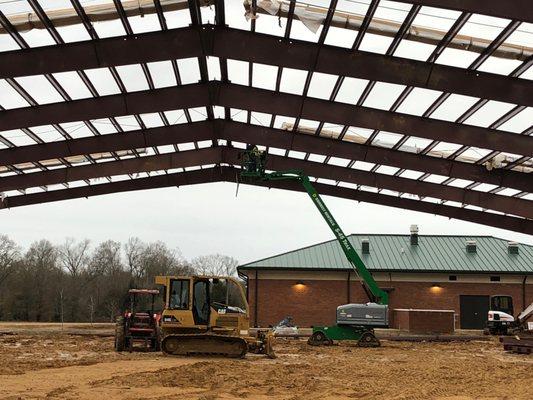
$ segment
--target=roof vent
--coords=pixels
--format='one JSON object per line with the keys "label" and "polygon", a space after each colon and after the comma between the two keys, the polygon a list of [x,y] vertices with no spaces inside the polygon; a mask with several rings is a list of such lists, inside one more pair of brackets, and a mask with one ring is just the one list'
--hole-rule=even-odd
{"label": "roof vent", "polygon": [[518,243],[516,242],[508,242],[508,253],[511,254],[519,254],[519,250]]}
{"label": "roof vent", "polygon": [[365,254],[369,254],[370,252],[370,247],[369,240],[367,239],[362,239],[362,253]]}
{"label": "roof vent", "polygon": [[417,225],[411,225],[410,228],[410,243],[413,247],[414,246],[418,245],[418,232],[419,230]]}
{"label": "roof vent", "polygon": [[466,249],[467,253],[477,253],[477,245],[475,240],[469,240],[467,241],[466,242]]}

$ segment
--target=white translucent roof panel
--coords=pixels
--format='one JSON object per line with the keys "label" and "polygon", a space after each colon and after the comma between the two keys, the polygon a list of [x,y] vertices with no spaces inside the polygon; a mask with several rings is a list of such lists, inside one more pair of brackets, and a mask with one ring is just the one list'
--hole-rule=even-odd
{"label": "white translucent roof panel", "polygon": [[512,109],[515,106],[512,104],[495,101],[489,101],[477,111],[469,118],[465,122],[466,124],[478,126],[483,127],[487,127],[492,124],[492,123]]}
{"label": "white translucent roof panel", "polygon": [[201,78],[199,66],[197,58],[187,58],[185,59],[181,59],[177,60],[178,68],[180,73],[181,79],[183,84],[197,83]]}
{"label": "white translucent roof panel", "polygon": [[147,90],[149,89],[148,83],[144,74],[142,68],[140,64],[135,64],[131,65],[127,65],[121,66],[116,67],[117,70],[122,81],[128,92],[131,92]]}
{"label": "white translucent roof panel", "polygon": [[288,126],[290,126],[292,131],[292,127],[295,122],[295,118],[279,115],[277,115],[275,119],[274,126],[274,128],[281,129],[288,129]]}
{"label": "white translucent roof panel", "polygon": [[56,28],[62,39],[67,43],[81,41],[90,40],[91,38],[89,34],[84,26],[80,20],[77,24],[66,26],[60,26]]}
{"label": "white translucent roof panel", "polygon": [[147,64],[149,70],[154,83],[154,87],[157,88],[173,86],[177,84],[176,78],[173,69],[171,61],[161,61],[157,62],[152,62]]}
{"label": "white translucent roof panel", "polygon": [[150,113],[148,114],[141,114],[140,117],[147,128],[152,128],[164,126],[164,125],[163,121],[158,113]]}
{"label": "white translucent roof panel", "polygon": [[246,62],[229,59],[227,60],[228,72],[228,77],[231,82],[237,84],[244,85],[248,85],[249,75],[249,67],[250,63]]}
{"label": "white translucent roof panel", "polygon": [[128,17],[128,21],[134,33],[134,34],[138,34],[148,32],[158,31],[162,29],[158,19],[157,14],[145,14],[141,16],[134,16]]}
{"label": "white translucent roof panel", "polygon": [[499,129],[512,132],[518,133],[522,132],[528,128],[533,124],[533,107],[527,107],[511,119],[505,123],[500,126]]}
{"label": "white translucent roof panel", "polygon": [[120,19],[104,21],[97,21],[93,23],[93,27],[97,34],[100,38],[113,37],[125,35],[126,33]]}
{"label": "white translucent roof panel", "polygon": [[99,68],[95,69],[85,70],[86,75],[87,75],[96,89],[99,95],[103,96],[108,95],[117,94],[121,92],[109,69],[105,68]]}
{"label": "white translucent roof panel", "polygon": [[386,37],[370,33],[367,32],[364,37],[359,48],[361,50],[381,54],[385,54],[393,40],[394,39],[390,37]]}
{"label": "white translucent roof panel", "polygon": [[274,90],[276,86],[276,81],[278,70],[278,68],[273,66],[257,63],[253,63],[253,70],[252,85],[255,87],[272,90]]}
{"label": "white translucent roof panel", "polygon": [[184,27],[189,26],[191,23],[190,13],[188,9],[183,10],[169,11],[165,11],[164,14],[168,29],[172,29]]}
{"label": "white translucent roof panel", "polygon": [[373,108],[385,110],[389,110],[394,103],[398,97],[403,91],[405,89],[405,85],[400,85],[382,82],[377,82],[372,89],[370,93],[367,98],[363,104],[363,106]]}
{"label": "white translucent roof panel", "polygon": [[420,88],[414,88],[408,96],[402,103],[398,109],[397,108],[397,112],[409,114],[419,116],[423,115],[424,113],[431,105],[443,92],[438,91]]}
{"label": "white translucent roof panel", "polygon": [[327,45],[329,45],[347,48],[352,48],[353,45],[359,31],[333,27],[335,26],[330,26],[329,30],[324,43]]}
{"label": "white translucent roof panel", "polygon": [[460,35],[474,36],[492,41],[499,35],[504,27],[506,27],[511,20],[477,14],[473,14],[459,32]]}
{"label": "white translucent roof panel", "polygon": [[110,134],[117,133],[117,131],[115,127],[111,121],[106,118],[104,119],[91,120],[91,122],[101,134]]}
{"label": "white translucent roof panel", "polygon": [[338,79],[337,75],[318,73],[314,72],[312,76],[308,92],[308,96],[318,98],[329,100],[331,94],[336,83]]}
{"label": "white translucent roof panel", "polygon": [[207,57],[207,61],[208,75],[209,80],[221,80],[221,78],[220,59],[217,57]]}
{"label": "white translucent roof panel", "polygon": [[183,110],[166,110],[168,111],[164,111],[164,114],[168,120],[171,125],[176,124],[188,123],[187,122],[187,121],[185,113]]}
{"label": "white translucent roof panel", "polygon": [[247,120],[247,114],[246,110],[233,109],[233,107],[230,111],[232,121],[233,120],[239,122],[246,122]]}
{"label": "white translucent roof panel", "polygon": [[280,86],[280,91],[298,95],[302,95],[304,89],[304,85],[307,77],[308,72],[307,71],[289,68],[283,68],[283,71]]}
{"label": "white translucent roof panel", "polygon": [[496,57],[490,57],[477,69],[480,71],[502,75],[508,75],[512,73],[516,68],[522,64],[522,62],[518,60],[505,59]]}
{"label": "white translucent roof panel", "polygon": [[64,101],[62,97],[46,78],[42,75],[35,75],[33,76],[27,76],[16,78],[15,79],[29,94],[39,104],[46,104]]}
{"label": "white translucent roof panel", "polygon": [[251,112],[251,123],[254,124],[262,126],[269,126],[272,116],[271,114],[262,113],[258,112]]}
{"label": "white translucent roof panel", "polygon": [[88,88],[76,72],[64,72],[53,74],[54,77],[65,90],[68,94],[73,100],[87,98],[92,97],[92,95]]}
{"label": "white translucent roof panel", "polygon": [[444,102],[444,103],[440,105],[436,111],[432,113],[431,117],[437,119],[448,121],[456,121],[459,117],[479,100],[478,98],[469,96],[455,94],[451,94]]}
{"label": "white translucent roof panel", "polygon": [[345,77],[339,91],[335,99],[337,101],[344,103],[352,104],[356,104],[360,96],[363,92],[369,81],[364,79],[360,79]]}
{"label": "white translucent roof panel", "polygon": [[0,79],[0,104],[3,108],[8,109],[24,107],[28,106],[28,102],[4,79]]}

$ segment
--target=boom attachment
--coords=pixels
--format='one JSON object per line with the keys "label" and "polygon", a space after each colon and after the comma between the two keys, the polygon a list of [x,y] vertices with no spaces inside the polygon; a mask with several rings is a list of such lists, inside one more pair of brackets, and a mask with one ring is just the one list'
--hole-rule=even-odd
{"label": "boom attachment", "polygon": [[362,280],[363,286],[370,300],[379,304],[388,305],[388,294],[379,287],[359,256],[338,224],[316,190],[311,183],[308,176],[301,170],[294,169],[290,170],[271,172],[266,172],[266,152],[258,150],[257,146],[249,145],[242,156],[243,162],[242,167],[241,178],[264,181],[291,180],[299,181],[303,186],[324,219],[334,234],[351,266]]}

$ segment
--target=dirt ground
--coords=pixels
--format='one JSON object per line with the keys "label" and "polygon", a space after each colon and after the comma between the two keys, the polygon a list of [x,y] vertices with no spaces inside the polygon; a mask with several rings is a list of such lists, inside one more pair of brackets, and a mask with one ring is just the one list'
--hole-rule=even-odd
{"label": "dirt ground", "polygon": [[[506,354],[497,341],[454,343],[414,343],[383,341],[382,348],[363,349],[346,342],[332,347],[310,347],[302,340],[278,340],[276,347],[278,358],[274,360],[250,354],[245,359],[195,358],[166,357],[156,353],[115,353],[112,348],[114,339],[105,335],[95,336],[92,329],[83,335],[72,335],[70,330],[49,330],[42,328],[29,333],[27,329],[6,330],[0,323],[0,372],[0,399],[7,399],[173,399],[177,398],[202,400],[231,399],[429,399],[456,400],[481,399],[533,399],[533,356]],[[76,332],[81,327],[71,327]]]}

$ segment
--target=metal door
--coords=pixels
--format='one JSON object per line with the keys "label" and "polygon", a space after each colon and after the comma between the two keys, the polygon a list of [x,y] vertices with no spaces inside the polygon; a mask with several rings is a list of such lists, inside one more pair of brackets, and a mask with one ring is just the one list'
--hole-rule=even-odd
{"label": "metal door", "polygon": [[208,325],[210,316],[209,284],[209,280],[200,280],[195,282],[194,281],[193,292],[193,316],[195,325]]}
{"label": "metal door", "polygon": [[485,326],[488,318],[489,304],[489,296],[477,295],[460,295],[460,325],[461,329],[483,329]]}

